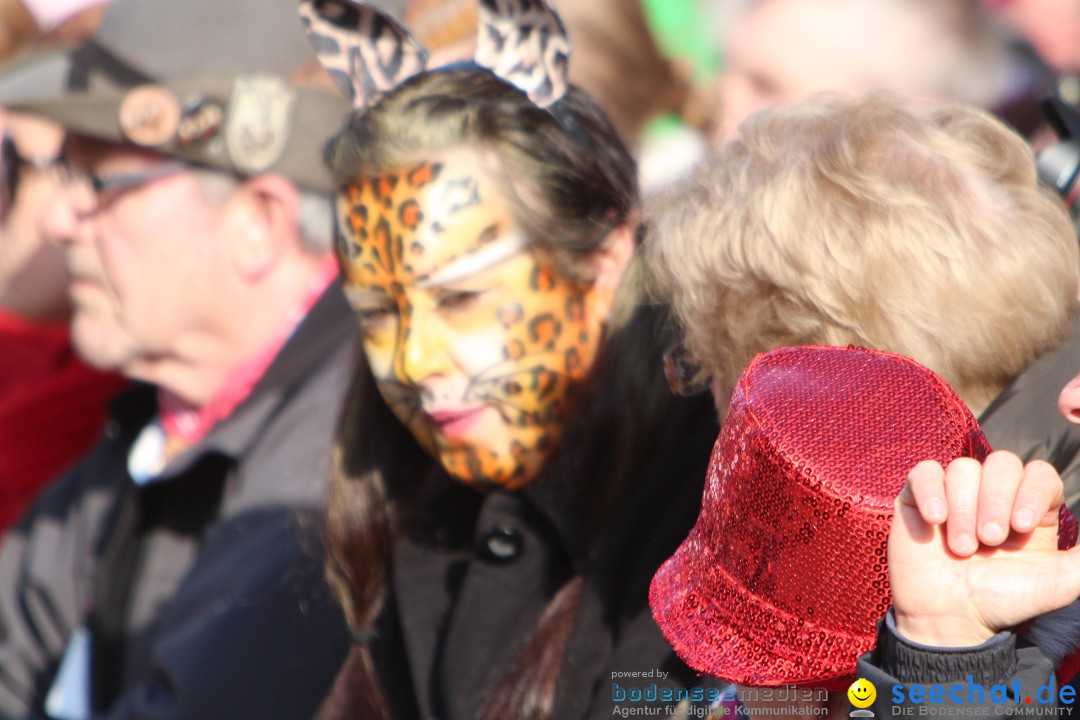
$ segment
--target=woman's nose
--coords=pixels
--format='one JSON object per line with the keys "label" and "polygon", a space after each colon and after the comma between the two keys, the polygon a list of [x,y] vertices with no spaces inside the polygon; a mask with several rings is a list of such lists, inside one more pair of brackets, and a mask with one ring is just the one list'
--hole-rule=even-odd
{"label": "woman's nose", "polygon": [[437,322],[430,322],[425,319],[424,314],[415,312],[403,314],[403,321],[399,334],[394,361],[394,374],[399,382],[412,386],[421,386],[431,378],[444,373],[447,354],[445,350],[442,334]]}

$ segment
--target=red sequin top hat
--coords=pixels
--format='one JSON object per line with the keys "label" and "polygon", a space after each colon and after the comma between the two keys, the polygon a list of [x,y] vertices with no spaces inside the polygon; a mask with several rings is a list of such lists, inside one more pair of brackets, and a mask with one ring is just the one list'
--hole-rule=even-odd
{"label": "red sequin top hat", "polygon": [[874,647],[876,624],[891,603],[886,562],[886,543],[894,501],[910,469],[921,460],[935,459],[944,465],[962,455],[982,460],[991,450],[969,409],[943,380],[911,359],[894,354],[853,348],[803,347],[777,349],[754,358],[739,380],[710,461],[701,512],[688,538],[656,574],[650,587],[650,602],[656,621],[680,657],[696,670],[739,684],[763,686],[794,684],[840,690],[854,679],[856,657]]}

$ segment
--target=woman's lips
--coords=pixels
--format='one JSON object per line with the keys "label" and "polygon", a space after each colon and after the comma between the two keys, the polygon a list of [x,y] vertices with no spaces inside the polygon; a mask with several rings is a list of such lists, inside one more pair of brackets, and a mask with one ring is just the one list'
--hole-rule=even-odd
{"label": "woman's lips", "polygon": [[443,436],[449,438],[458,437],[465,434],[479,419],[486,407],[480,407],[456,410],[437,410],[426,413],[429,418]]}

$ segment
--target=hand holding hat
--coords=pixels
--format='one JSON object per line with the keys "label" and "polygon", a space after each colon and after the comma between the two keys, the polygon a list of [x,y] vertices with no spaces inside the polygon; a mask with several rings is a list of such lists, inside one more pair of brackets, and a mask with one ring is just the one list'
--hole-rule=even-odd
{"label": "hand holding hat", "polygon": [[912,627],[913,640],[937,646],[975,646],[999,629],[1068,603],[1080,592],[1080,572],[1065,572],[1080,561],[1080,551],[1057,552],[1075,543],[1076,523],[1062,505],[1061,480],[1043,464],[1024,467],[1010,453],[993,453],[968,407],[942,379],[907,357],[859,348],[802,347],[780,349],[757,356],[739,379],[710,463],[700,517],[685,542],[655,575],[649,594],[655,619],[681,658],[697,670],[740,685],[774,686],[788,684],[841,690],[855,679],[856,659],[875,645],[877,622],[894,600],[901,633]]}
{"label": "hand holding hat", "polygon": [[897,501],[888,543],[888,559],[897,628],[907,640],[938,647],[964,647],[978,645],[999,631],[1072,603],[1080,593],[1080,548],[1062,549],[1075,544],[1077,522],[1063,508],[1063,484],[1053,467],[1039,460],[1024,466],[1016,455],[996,451],[981,464],[971,458],[956,459],[945,468],[931,460],[914,466]]}

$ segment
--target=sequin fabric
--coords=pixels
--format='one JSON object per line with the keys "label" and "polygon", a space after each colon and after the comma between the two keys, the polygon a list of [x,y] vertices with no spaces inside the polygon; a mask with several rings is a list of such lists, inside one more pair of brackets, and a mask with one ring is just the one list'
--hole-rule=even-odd
{"label": "sequin fabric", "polygon": [[903,487],[907,473],[920,460],[935,459],[944,465],[962,455],[982,460],[991,450],[969,409],[942,379],[907,357],[856,348],[804,347],[780,349],[757,356],[740,378],[711,458],[698,522],[678,550],[656,573],[649,591],[654,617],[677,653],[694,669],[735,683],[763,686],[795,684],[843,690],[853,679],[857,657],[874,646],[876,624],[891,603],[885,552],[894,498]]}

